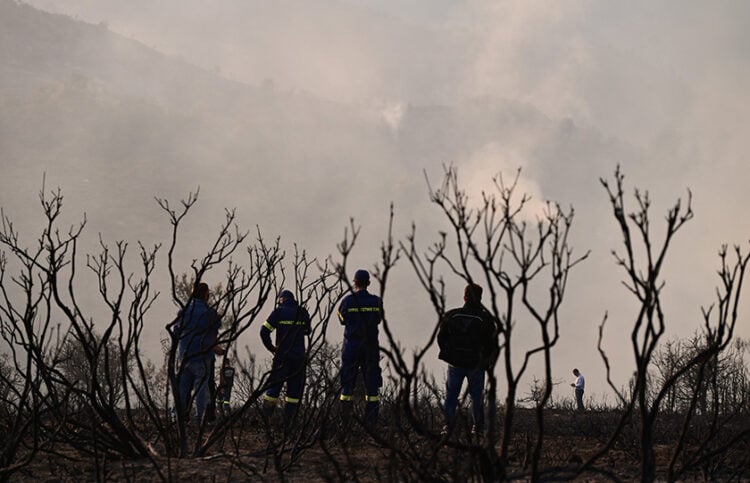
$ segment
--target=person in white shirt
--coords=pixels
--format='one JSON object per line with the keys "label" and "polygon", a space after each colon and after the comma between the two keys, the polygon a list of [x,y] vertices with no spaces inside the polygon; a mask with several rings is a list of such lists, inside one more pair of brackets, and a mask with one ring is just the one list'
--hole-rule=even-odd
{"label": "person in white shirt", "polygon": [[577,406],[578,411],[584,411],[583,398],[585,385],[585,381],[584,377],[577,368],[573,368],[573,373],[576,377],[575,383],[571,383],[571,387],[575,387],[575,395]]}

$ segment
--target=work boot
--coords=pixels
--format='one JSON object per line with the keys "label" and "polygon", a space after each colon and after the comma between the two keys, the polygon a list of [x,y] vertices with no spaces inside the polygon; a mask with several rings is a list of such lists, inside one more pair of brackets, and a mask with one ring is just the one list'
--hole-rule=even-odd
{"label": "work boot", "polygon": [[261,412],[262,412],[263,420],[266,426],[269,431],[271,430],[271,423],[274,412],[276,408],[276,405],[267,401],[264,401]]}
{"label": "work boot", "polygon": [[284,418],[283,422],[284,428],[284,434],[289,435],[294,428],[296,421],[297,412],[298,408],[298,404],[291,403],[287,403],[284,408]]}
{"label": "work boot", "polygon": [[351,401],[341,401],[340,423],[339,428],[339,435],[342,440],[346,440],[352,430],[351,425],[352,420],[353,404]]}

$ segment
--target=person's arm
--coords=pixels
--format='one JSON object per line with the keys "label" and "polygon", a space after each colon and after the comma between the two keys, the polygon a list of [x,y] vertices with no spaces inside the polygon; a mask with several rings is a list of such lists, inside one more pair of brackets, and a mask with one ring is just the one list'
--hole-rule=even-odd
{"label": "person's arm", "polygon": [[275,316],[276,312],[274,310],[265,323],[261,327],[260,332],[260,336],[263,343],[267,350],[272,353],[276,353],[276,348],[271,340],[271,332],[276,329],[276,320]]}
{"label": "person's arm", "polygon": [[305,325],[304,326],[304,332],[306,336],[309,336],[311,332],[311,321],[309,313],[305,308],[302,308]]}
{"label": "person's arm", "polygon": [[341,325],[346,325],[346,320],[345,316],[347,308],[347,303],[348,297],[342,301],[339,307],[338,311],[338,315]]}
{"label": "person's arm", "polygon": [[167,326],[167,329],[170,334],[177,339],[179,339],[181,335],[182,327],[183,311],[179,310],[177,315],[175,319]]}
{"label": "person's arm", "polygon": [[449,330],[447,326],[447,314],[445,314],[438,323],[438,331],[437,338],[438,346],[441,351],[445,349],[449,338]]}
{"label": "person's arm", "polygon": [[498,327],[496,319],[487,311],[486,328],[486,355],[487,353],[486,367],[489,368],[497,359],[500,350],[498,336]]}

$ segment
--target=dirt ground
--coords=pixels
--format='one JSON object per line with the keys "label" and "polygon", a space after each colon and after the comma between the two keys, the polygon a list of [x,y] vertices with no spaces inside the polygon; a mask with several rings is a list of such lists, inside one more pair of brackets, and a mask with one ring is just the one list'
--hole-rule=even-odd
{"label": "dirt ground", "polygon": [[[229,433],[224,441],[212,447],[207,456],[186,458],[127,459],[75,452],[65,448],[41,450],[31,463],[11,477],[11,482],[130,481],[146,482],[167,481],[209,482],[260,481],[316,482],[329,481],[404,481],[403,475],[419,474],[407,465],[419,466],[419,457],[435,457],[456,471],[435,480],[456,481],[467,456],[475,453],[458,451],[450,445],[476,442],[466,433],[453,435],[446,441],[419,435],[399,436],[399,446],[394,448],[382,443],[393,430],[385,424],[376,438],[357,427],[325,437],[302,430],[309,437],[296,440],[296,446],[275,433],[271,438],[275,444],[269,445],[269,435],[259,427],[250,425],[244,432]],[[542,468],[575,468],[595,454],[608,440],[614,421],[612,414],[591,412],[583,414],[561,410],[546,413],[545,437],[542,453]],[[575,481],[635,481],[640,479],[639,457],[635,427],[626,429],[624,438],[598,460],[593,470],[577,477]],[[536,422],[532,411],[518,411],[511,450],[508,454],[509,476],[527,480],[529,459],[535,440]],[[657,477],[663,479],[674,448],[673,436],[666,432],[655,443],[658,470]],[[705,481],[705,476],[692,472],[684,481]],[[465,476],[469,479],[479,477],[474,467],[467,466]],[[501,443],[497,436],[493,445],[497,451]]]}

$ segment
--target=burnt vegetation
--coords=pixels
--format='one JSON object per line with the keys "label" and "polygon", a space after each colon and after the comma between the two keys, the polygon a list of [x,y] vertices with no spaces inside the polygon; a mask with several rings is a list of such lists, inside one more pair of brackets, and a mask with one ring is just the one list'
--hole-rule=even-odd
{"label": "burnt vegetation", "polygon": [[[613,250],[614,264],[638,307],[631,320],[632,378],[625,388],[610,379],[611,363],[604,341],[606,313],[599,328],[599,350],[616,402],[577,413],[571,401],[552,399],[553,350],[567,326],[560,316],[571,272],[588,257],[569,244],[574,212],[551,202],[530,215],[530,199],[518,190],[518,177],[496,177],[493,193],[484,193],[475,205],[460,185],[457,170],[448,166],[438,186],[428,182],[429,197],[444,217],[445,228],[423,246],[416,227],[401,241],[392,235],[394,209],[373,272],[386,308],[380,337],[382,376],[380,423],[374,427],[364,424],[363,405],[356,405],[352,425],[342,428],[338,411],[340,347],[325,337],[353,270],[348,262],[361,231],[352,220],[334,254],[326,260],[312,258],[300,247],[289,254],[259,231],[239,228],[234,211],[228,209],[212,243],[187,267],[177,266],[181,228],[198,198],[196,193],[177,203],[156,199],[172,229],[170,239],[158,247],[101,240],[97,254],[79,253],[86,220],[72,226],[62,225],[63,193],[42,189],[39,200],[46,224],[28,245],[4,212],[0,234],[0,461],[0,480],[72,479],[177,481],[188,478],[218,480],[483,481],[587,479],[618,480],[742,480],[750,478],[750,375],[746,358],[749,343],[735,336],[748,254],[741,247],[719,249],[716,299],[695,323],[696,332],[688,339],[664,339],[668,322],[662,302],[664,262],[682,227],[693,218],[690,194],[669,209],[663,222],[656,223],[648,193],[635,191],[631,209],[620,169],[602,183],[623,243]],[[446,287],[448,279],[483,285],[485,306],[499,322],[499,354],[489,372],[485,392],[488,427],[484,436],[471,435],[466,415],[451,433],[441,434],[444,384],[424,366],[429,349],[436,344],[437,322],[446,309]],[[216,359],[217,371],[228,357],[236,370],[231,405],[198,425],[173,408],[180,369],[176,341],[167,329],[170,321],[154,321],[151,312],[157,297],[170,297],[176,308],[184,307],[195,280],[220,281],[210,302],[223,317],[217,344],[230,349]],[[239,337],[262,324],[261,309],[284,288],[292,290],[311,315],[304,395],[294,425],[262,417],[262,399],[270,371],[236,343]],[[436,323],[417,350],[403,348],[388,317],[390,273],[397,262],[410,266]],[[161,359],[151,361],[142,355],[144,325],[164,324]],[[532,322],[537,344],[520,350],[515,330],[520,319]],[[166,295],[155,292],[156,270],[166,270],[172,286]],[[93,313],[83,302],[82,293],[97,290],[101,304]],[[83,286],[81,271],[94,275],[98,286]],[[157,254],[166,252],[166,266],[157,266]],[[543,373],[529,376],[532,364]],[[524,382],[534,377],[528,395]]]}

